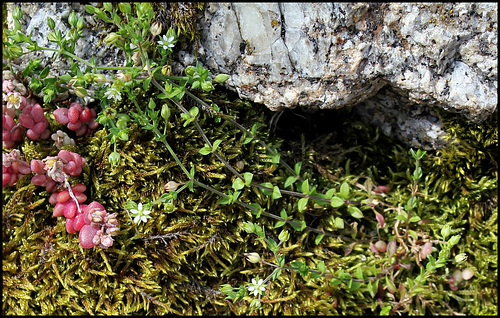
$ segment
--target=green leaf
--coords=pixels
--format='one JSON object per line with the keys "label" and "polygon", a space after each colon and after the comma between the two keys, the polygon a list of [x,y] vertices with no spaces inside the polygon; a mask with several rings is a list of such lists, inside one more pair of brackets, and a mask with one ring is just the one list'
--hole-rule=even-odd
{"label": "green leaf", "polygon": [[414,216],[410,218],[409,222],[418,222],[422,219],[418,216]]}
{"label": "green leaf", "polygon": [[280,190],[277,186],[274,186],[273,188],[272,199],[278,199],[282,197]]}
{"label": "green leaf", "polygon": [[380,312],[380,315],[389,315],[392,308],[392,306],[388,305],[387,306],[383,306]]}
{"label": "green leaf", "polygon": [[337,208],[343,205],[344,204],[344,200],[338,197],[339,196],[335,196],[331,198],[331,205],[333,208]]}
{"label": "green leaf", "polygon": [[350,274],[346,273],[342,270],[340,270],[338,274],[339,278],[343,281],[347,280],[351,280],[352,278]]}
{"label": "green leaf", "polygon": [[352,216],[359,219],[359,218],[363,218],[363,213],[358,208],[353,206],[349,206],[348,209],[348,211],[351,215]]}
{"label": "green leaf", "polygon": [[408,231],[411,236],[416,240],[418,240],[418,235],[416,231],[409,229]]}
{"label": "green leaf", "polygon": [[271,277],[274,281],[275,280],[281,275],[282,270],[278,268],[278,269],[275,270]]}
{"label": "green leaf", "polygon": [[314,279],[322,277],[323,276],[319,273],[313,272],[311,272],[310,277],[312,279]]}
{"label": "green leaf", "polygon": [[253,178],[253,174],[249,172],[245,172],[243,175],[245,181],[245,185],[248,186],[250,186],[251,183]]}
{"label": "green leaf", "polygon": [[317,270],[321,272],[321,273],[325,273],[326,269],[324,261],[319,261],[321,262],[318,262],[317,266]]}
{"label": "green leaf", "polygon": [[293,184],[293,183],[297,181],[297,177],[293,176],[289,176],[286,180],[284,186],[284,188],[286,188]]}
{"label": "green leaf", "polygon": [[96,13],[95,12],[95,7],[91,5],[85,5],[85,11],[90,14]]}
{"label": "green leaf", "polygon": [[346,200],[347,198],[348,200],[350,189],[349,184],[347,182],[343,182],[340,188],[340,190],[338,196],[342,199]]}
{"label": "green leaf", "polygon": [[302,198],[300,199],[299,200],[297,205],[298,207],[298,211],[301,212],[307,207],[308,199],[309,198]]}
{"label": "green leaf", "polygon": [[295,164],[294,169],[294,170],[297,175],[300,175],[300,173],[302,162],[299,162]]}
{"label": "green leaf", "polygon": [[199,150],[199,153],[203,155],[207,155],[211,153],[211,149],[210,148],[206,143],[205,146]]}
{"label": "green leaf", "polygon": [[321,241],[325,235],[323,234],[318,234],[315,239],[315,245],[318,245]]}
{"label": "green leaf", "polygon": [[325,195],[325,198],[330,199],[331,199],[336,192],[337,191],[333,188],[332,188],[328,190]]}
{"label": "green leaf", "polygon": [[281,219],[282,218],[286,220],[288,220],[288,216],[285,209],[282,209],[280,212]]}
{"label": "green leaf", "polygon": [[274,228],[278,228],[286,224],[286,221],[277,221],[274,226]]}
{"label": "green leaf", "polygon": [[405,221],[407,220],[407,216],[400,214],[396,216],[395,219]]}
{"label": "green leaf", "polygon": [[244,188],[245,184],[244,185],[244,181],[239,178],[237,178],[233,181],[232,188],[236,190],[240,190]]}
{"label": "green leaf", "polygon": [[335,217],[334,223],[335,221],[335,226],[340,229],[343,229],[344,227],[344,223],[343,219],[339,217]]}
{"label": "green leaf", "polygon": [[[272,192],[266,189],[264,189],[260,188],[260,189],[263,194],[267,196],[271,196],[272,194]],[[271,183],[261,183],[261,185],[267,188],[271,188],[272,190],[273,186]]]}
{"label": "green leaf", "polygon": [[222,140],[218,139],[214,141],[212,149],[212,152],[215,152],[219,145],[221,144]]}
{"label": "green leaf", "polygon": [[308,180],[306,179],[301,185],[301,189],[302,193],[306,194],[310,194],[310,188]]}
{"label": "green leaf", "polygon": [[260,225],[256,224],[255,225],[255,231],[254,233],[259,236],[259,239],[263,239],[265,238],[265,234],[264,230]]}
{"label": "green leaf", "polygon": [[305,222],[303,221],[294,221],[290,222],[290,225],[297,231],[302,231],[306,226]]}
{"label": "green leaf", "polygon": [[43,79],[47,77],[49,73],[50,69],[49,65],[48,67],[47,65],[40,73],[40,79]]}
{"label": "green leaf", "polygon": [[355,277],[359,279],[363,279],[364,277],[363,278],[363,273],[361,267],[359,266],[356,268]]}
{"label": "green leaf", "polygon": [[103,5],[103,7],[105,10],[110,12],[113,11],[113,7],[112,3],[108,2],[104,2]]}
{"label": "green leaf", "polygon": [[363,285],[359,282],[355,282],[351,279],[348,284],[347,289],[350,291],[354,291],[360,288]]}
{"label": "green leaf", "polygon": [[278,164],[280,161],[280,155],[279,153],[275,155],[272,158],[272,163],[274,164]]}
{"label": "green leaf", "polygon": [[214,79],[215,82],[219,83],[223,83],[228,79],[229,79],[230,76],[226,74],[218,74]]}
{"label": "green leaf", "polygon": [[267,246],[271,252],[276,253],[277,253],[279,248],[278,249],[277,242],[273,240],[274,239],[268,237],[268,238],[265,239]]}
{"label": "green leaf", "polygon": [[410,197],[410,198],[407,202],[405,206],[405,210],[408,211],[409,211],[416,207],[417,201],[418,200],[414,197]]}
{"label": "green leaf", "polygon": [[336,278],[332,278],[330,282],[330,284],[335,285],[340,285],[342,283],[341,280],[340,280]]}
{"label": "green leaf", "polygon": [[281,255],[279,256],[278,257],[278,264],[281,268],[282,267],[285,265],[285,255]]}
{"label": "green leaf", "polygon": [[252,208],[252,214],[256,215],[256,218],[259,218],[263,210],[261,206],[259,204],[255,203],[248,204],[251,206],[256,209],[254,211]]}

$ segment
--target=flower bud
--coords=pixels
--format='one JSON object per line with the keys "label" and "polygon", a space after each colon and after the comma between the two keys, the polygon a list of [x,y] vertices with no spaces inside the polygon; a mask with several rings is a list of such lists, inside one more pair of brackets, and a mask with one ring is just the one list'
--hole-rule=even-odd
{"label": "flower bud", "polygon": [[261,306],[261,301],[259,299],[255,298],[253,299],[252,300],[250,304],[250,308],[254,310],[259,309]]}
{"label": "flower bud", "polygon": [[120,73],[119,72],[116,76],[116,78],[117,78],[123,81],[124,82],[128,82],[132,80],[132,75],[129,73],[124,73],[126,74]]}
{"label": "flower bud", "polygon": [[468,268],[467,268],[462,271],[462,277],[464,280],[468,280],[474,276],[474,274],[472,270]]}
{"label": "flower bud", "polygon": [[131,57],[134,63],[134,66],[137,66],[141,64],[140,52],[138,51],[137,51],[131,56],[133,57]]}
{"label": "flower bud", "polygon": [[172,72],[172,67],[169,65],[164,65],[161,70],[161,73],[166,76],[169,76]]}
{"label": "flower bud", "polygon": [[162,105],[161,114],[162,118],[166,121],[168,121],[169,118],[171,114],[171,113],[168,103],[167,105],[166,103]]}
{"label": "flower bud", "polygon": [[463,280],[463,275],[461,271],[457,269],[453,272],[452,276],[455,280],[455,285],[459,283]]}
{"label": "flower bud", "polygon": [[117,151],[113,152],[109,155],[108,160],[112,167],[115,167],[120,161],[121,156],[120,155]]}
{"label": "flower bud", "polygon": [[230,76],[226,74],[220,74],[215,77],[214,81],[218,83],[223,83],[228,80]]}
{"label": "flower bud", "polygon": [[193,66],[190,66],[186,67],[185,71],[186,75],[190,77],[194,76],[194,75],[196,72],[196,68]]}
{"label": "flower bud", "polygon": [[123,47],[124,43],[124,39],[118,34],[114,32],[110,33],[105,37],[104,42],[107,44],[114,44],[118,47]]}
{"label": "flower bud", "polygon": [[451,234],[451,226],[447,224],[446,225],[442,227],[441,232],[441,234],[444,240],[445,239]]}
{"label": "flower bud", "polygon": [[244,254],[249,262],[254,263],[259,263],[261,260],[260,255],[257,253],[253,252],[251,253],[244,253]]}
{"label": "flower bud", "polygon": [[101,242],[100,246],[103,248],[108,248],[112,246],[114,241],[111,235],[104,235],[101,237],[100,244]]}
{"label": "flower bud", "polygon": [[119,229],[117,228],[119,227],[110,227],[106,229],[106,234],[114,236],[117,235]]}
{"label": "flower bud", "polygon": [[69,22],[70,26],[75,27],[77,23],[78,20],[77,19],[75,11],[74,11],[69,15],[68,20],[68,24]]}
{"label": "flower bud", "polygon": [[93,82],[97,84],[97,85],[101,85],[105,83],[106,81],[106,79],[104,75],[102,74],[94,74],[93,78]]}
{"label": "flower bud", "polygon": [[86,90],[82,87],[75,87],[74,89],[75,93],[78,97],[83,98],[83,97],[88,96],[88,94]]}
{"label": "flower bud", "polygon": [[466,260],[467,260],[467,255],[465,253],[461,253],[455,256],[455,261],[457,264],[461,264],[462,263]]}
{"label": "flower bud", "polygon": [[21,20],[22,18],[22,12],[20,7],[19,6],[15,6],[12,15],[15,20]]}
{"label": "flower bud", "polygon": [[220,286],[220,291],[225,294],[228,294],[232,292],[233,291],[233,287],[229,284],[224,284]]}
{"label": "flower bud", "polygon": [[178,186],[180,185],[177,182],[173,181],[169,181],[166,185],[165,183],[164,190],[167,191],[176,191]]}
{"label": "flower bud", "polygon": [[153,34],[153,36],[156,36],[160,34],[162,30],[162,25],[158,20],[151,25],[150,30],[151,34]]}
{"label": "flower bud", "polygon": [[207,92],[213,90],[214,90],[214,88],[213,84],[209,81],[204,81],[201,83],[201,87],[203,91]]}
{"label": "flower bud", "polygon": [[77,29],[79,30],[83,29],[84,25],[84,20],[82,15],[78,20],[77,23]]}
{"label": "flower bud", "polygon": [[242,226],[243,230],[248,233],[254,233],[255,231],[255,225],[253,223],[249,222],[244,222]]}
{"label": "flower bud", "polygon": [[170,201],[165,203],[165,210],[167,213],[171,213],[177,210],[176,209],[176,208],[172,201]]}
{"label": "flower bud", "polygon": [[286,242],[290,237],[290,235],[288,231],[286,230],[282,230],[278,237],[279,240],[283,242]]}

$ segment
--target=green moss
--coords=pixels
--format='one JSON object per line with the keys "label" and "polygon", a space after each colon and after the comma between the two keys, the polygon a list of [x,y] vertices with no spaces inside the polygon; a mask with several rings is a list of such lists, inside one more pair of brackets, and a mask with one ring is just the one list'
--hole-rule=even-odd
{"label": "green moss", "polygon": [[[233,205],[218,205],[219,197],[196,186],[194,193],[183,191],[175,202],[175,211],[169,213],[163,205],[154,207],[150,221],[135,227],[123,207],[126,200],[140,202],[158,199],[167,181],[185,182],[186,178],[162,144],[155,142],[152,134],[132,124],[129,141],[117,143],[122,159],[117,167],[111,168],[106,158],[113,149],[105,131],[99,129],[89,139],[79,140],[72,150],[84,155],[88,161],[83,174],[76,181],[87,184],[88,203],[95,200],[101,202],[110,213],[117,212],[121,230],[113,246],[106,250],[80,248],[77,235],[66,233],[63,219],[51,218],[53,206],[47,202],[50,194],[31,184],[27,175],[14,187],[3,191],[3,310],[5,314],[44,315],[103,314],[138,315],[181,314],[206,315],[249,314],[248,301],[239,301],[234,304],[217,291],[221,284],[241,285],[257,276],[266,277],[273,268],[248,263],[242,253],[254,251],[270,261],[273,256],[256,237],[241,230],[241,224],[249,220],[261,224],[271,237],[279,234],[272,220],[265,217],[256,220],[249,210]],[[497,302],[497,163],[495,154],[498,148],[496,114],[480,126],[464,122],[457,117],[444,118],[445,124],[456,141],[448,148],[428,153],[422,163],[425,179],[421,186],[417,214],[431,222],[415,226],[420,233],[438,241],[442,225],[449,224],[462,238],[452,254],[467,253],[468,259],[456,268],[472,267],[475,277],[462,284],[457,292],[450,292],[446,276],[455,269],[453,262],[429,278],[430,287],[406,309],[408,313],[450,314],[454,312],[469,314],[495,314]],[[409,197],[407,172],[414,166],[406,147],[385,137],[374,128],[360,122],[346,109],[333,114],[341,122],[334,138],[324,134],[283,141],[268,132],[267,123],[272,114],[261,106],[239,100],[230,93],[220,91],[208,97],[247,128],[260,122],[259,136],[283,152],[283,158],[292,165],[299,160],[303,161],[303,175],[321,191],[338,187],[344,181],[350,181],[353,200],[365,200],[369,195],[362,189],[368,177],[375,185],[388,184],[392,188],[382,200],[392,207],[403,205]],[[294,272],[284,272],[269,288],[259,314],[291,314],[359,315],[379,313],[381,308],[365,287],[349,293],[343,285],[332,285],[328,278],[305,280]],[[289,229],[293,237],[283,246],[287,260],[300,260],[312,268],[322,260],[334,273],[341,269],[353,275],[358,266],[368,275],[372,266],[380,270],[387,260],[370,252],[368,241],[353,245],[327,236],[317,245],[313,234]],[[223,156],[233,166],[244,163],[243,171],[253,172],[255,182],[269,182],[282,186],[288,174],[281,166],[270,163],[264,148],[255,143],[242,146],[243,134],[229,124],[202,113],[200,123],[211,140],[220,139]],[[231,190],[232,174],[211,155],[201,156],[198,151],[204,143],[191,124],[184,128],[177,110],[173,110],[167,129],[168,141],[186,167],[195,166],[197,179],[221,191]],[[333,218],[339,216],[345,219],[347,235],[357,229],[359,238],[377,230],[373,209],[360,205],[366,217],[360,220],[353,219],[346,210],[318,206],[299,213],[294,206],[296,199],[288,196],[276,201],[254,190],[242,192],[241,201],[258,203],[276,215],[284,207],[295,220],[305,220],[308,225],[321,229],[340,232],[332,226]],[[58,152],[45,143],[25,142],[21,148],[27,159],[40,159]],[[413,261],[411,270],[399,273],[401,283],[418,275],[420,269]],[[386,224],[395,224],[395,212],[385,211]],[[148,101],[150,93],[138,97],[141,106]],[[120,105],[118,112],[126,112],[132,105]],[[187,98],[184,103],[188,109],[192,106]],[[53,131],[58,128],[51,122]]]}

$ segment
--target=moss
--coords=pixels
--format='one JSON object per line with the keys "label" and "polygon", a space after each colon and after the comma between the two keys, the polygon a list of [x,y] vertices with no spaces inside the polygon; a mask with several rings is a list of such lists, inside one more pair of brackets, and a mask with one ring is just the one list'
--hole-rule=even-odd
{"label": "moss", "polygon": [[[15,187],[3,190],[3,313],[28,315],[119,314],[149,315],[170,314],[216,315],[249,313],[248,302],[240,301],[234,304],[217,291],[221,284],[241,285],[256,276],[266,277],[273,268],[248,263],[242,253],[254,251],[270,261],[273,256],[256,237],[241,230],[242,222],[251,220],[260,224],[271,237],[278,235],[272,220],[264,217],[257,219],[247,210],[235,205],[220,205],[218,196],[197,187],[194,192],[182,191],[175,203],[175,211],[169,213],[165,206],[154,207],[149,223],[134,226],[123,207],[126,200],[140,202],[158,199],[167,181],[185,182],[185,176],[162,145],[154,141],[152,134],[132,124],[129,141],[117,144],[122,160],[117,167],[111,168],[106,159],[112,148],[104,130],[98,130],[90,138],[80,139],[72,150],[85,155],[88,161],[82,176],[73,182],[86,183],[88,201],[100,201],[110,213],[117,212],[121,230],[112,248],[82,250],[76,235],[66,233],[63,220],[51,218],[53,206],[48,203],[49,193],[31,184],[29,176],[23,177]],[[462,238],[452,254],[465,253],[469,256],[464,264],[442,268],[430,278],[430,286],[407,309],[407,313],[464,314],[495,314],[497,302],[497,167],[496,154],[498,145],[496,113],[480,126],[468,123],[455,116],[442,118],[455,140],[448,148],[428,153],[422,163],[425,179],[420,188],[418,216],[431,222],[415,226],[421,235],[438,240],[442,226],[448,223]],[[259,136],[282,152],[283,158],[292,165],[299,160],[303,161],[303,176],[320,189],[338,188],[343,181],[351,182],[351,200],[366,200],[370,195],[363,188],[368,178],[377,185],[388,185],[392,188],[382,199],[391,207],[402,205],[409,199],[407,170],[414,168],[406,147],[387,138],[376,129],[361,122],[346,109],[327,113],[339,122],[337,131],[320,127],[281,139],[285,132],[274,135],[266,126],[272,114],[262,106],[239,100],[231,93],[220,91],[201,97],[212,100],[246,127],[259,123]],[[332,285],[327,277],[314,280],[305,279],[293,272],[284,272],[269,288],[259,314],[290,314],[361,315],[381,312],[377,302],[364,287],[350,293],[343,285]],[[287,260],[299,260],[313,268],[322,260],[334,273],[341,269],[353,275],[359,266],[368,275],[372,266],[381,271],[387,260],[370,252],[368,241],[353,245],[327,236],[317,245],[312,233],[292,231],[292,237],[283,247]],[[220,139],[223,156],[233,166],[244,163],[244,171],[252,172],[256,182],[270,182],[282,187],[288,174],[282,167],[271,163],[264,149],[256,143],[242,145],[243,135],[230,124],[202,114],[199,121],[211,140]],[[231,190],[232,174],[211,155],[201,156],[198,151],[204,143],[191,124],[184,128],[177,110],[173,110],[167,129],[168,141],[186,167],[196,166],[195,177],[221,191]],[[300,214],[294,206],[296,199],[288,196],[276,201],[254,190],[242,192],[241,201],[258,203],[276,215],[284,207],[295,220],[305,220],[310,226],[325,230],[341,232],[332,225],[334,217],[340,216],[346,220],[346,235],[358,231],[358,239],[375,231],[377,222],[371,208],[360,206],[366,217],[360,220],[353,219],[345,208],[310,207]],[[457,293],[449,290],[446,276],[456,268],[473,268],[475,278],[461,284]],[[27,141],[20,147],[28,160],[57,153],[47,142],[35,143]],[[400,282],[418,275],[420,269],[413,261],[411,270],[400,272]],[[395,224],[395,213],[389,210],[385,212],[386,224]],[[138,96],[139,104],[145,104],[154,91]],[[132,105],[119,105],[118,112],[127,112]],[[183,103],[188,109],[194,104],[187,98]],[[51,121],[51,130],[60,129]]]}

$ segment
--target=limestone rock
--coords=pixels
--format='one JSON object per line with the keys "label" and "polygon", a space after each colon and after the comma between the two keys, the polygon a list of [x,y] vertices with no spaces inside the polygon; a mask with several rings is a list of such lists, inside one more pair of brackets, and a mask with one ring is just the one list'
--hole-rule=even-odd
{"label": "limestone rock", "polygon": [[[196,53],[191,42],[178,43],[177,71],[195,63],[195,56],[215,74],[224,73],[231,75],[226,87],[238,92],[240,96],[264,104],[272,110],[297,107],[333,109],[354,105],[361,117],[379,126],[388,134],[400,138],[414,147],[435,148],[444,145],[442,138],[445,134],[435,112],[436,107],[462,114],[478,124],[497,109],[497,19],[498,7],[497,3],[319,3],[208,3],[199,16],[198,25],[200,32],[199,48]],[[77,44],[77,53],[86,60],[94,54],[97,65],[123,65],[125,58],[119,50],[106,45],[98,45],[101,33],[106,32],[84,10],[84,5],[76,3],[25,3],[21,5],[24,14],[23,28],[41,45],[53,46],[47,40],[48,28],[45,22],[48,15],[63,29],[68,28],[67,18],[72,10],[83,15],[89,27]],[[42,52],[24,56],[19,65],[20,70],[33,58],[41,58],[46,62],[51,60],[52,52]],[[53,70],[69,68],[64,62],[58,62]],[[11,12],[13,3],[6,6]]]}
{"label": "limestone rock", "polygon": [[[478,124],[497,109],[497,3],[465,3],[451,4],[415,3],[209,3],[199,20],[201,35],[198,57],[215,73],[226,73],[231,75],[227,85],[244,97],[265,105],[274,110],[299,106],[318,108],[336,108],[355,105],[361,116],[380,125],[384,131],[394,133],[415,147],[434,148],[444,143],[439,137],[444,135],[436,115],[429,115],[435,107],[462,114]],[[376,114],[380,120],[371,119],[368,113]],[[406,110],[420,108],[419,114]]]}

